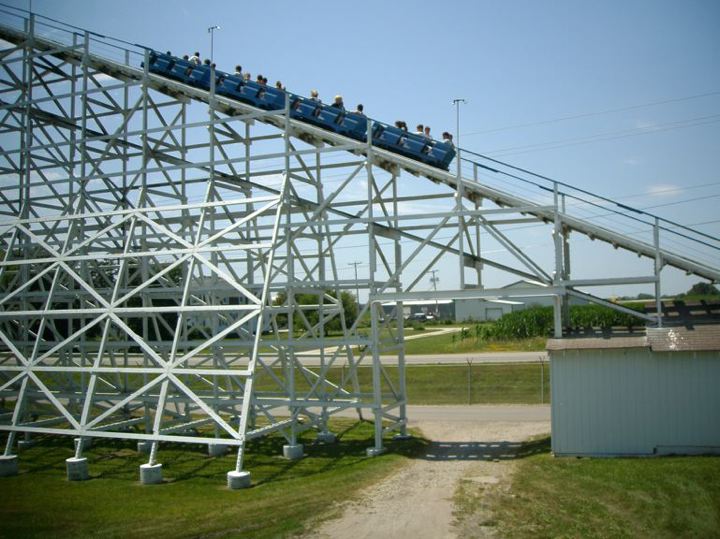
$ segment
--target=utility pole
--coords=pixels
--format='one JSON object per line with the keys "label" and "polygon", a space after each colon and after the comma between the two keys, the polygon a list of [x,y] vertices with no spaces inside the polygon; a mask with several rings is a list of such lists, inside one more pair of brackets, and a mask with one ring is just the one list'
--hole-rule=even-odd
{"label": "utility pole", "polygon": [[456,108],[456,140],[455,144],[456,150],[456,164],[457,168],[456,187],[456,207],[458,222],[458,237],[459,263],[460,289],[465,289],[465,271],[464,248],[464,220],[462,216],[463,204],[463,191],[462,180],[461,159],[462,161],[460,142],[460,105],[466,103],[466,99],[457,98],[452,101]]}
{"label": "utility pole", "polygon": [[[430,270],[429,273],[432,273],[432,278],[431,276],[430,281],[433,285],[433,289],[436,293],[437,289],[437,284],[440,280],[439,277],[436,277],[436,272],[437,274],[439,270],[433,269],[435,270]],[[438,301],[436,297],[436,309],[435,313],[436,319],[439,318],[438,307]]]}
{"label": "utility pole", "polygon": [[360,307],[359,292],[358,274],[357,271],[358,266],[361,265],[361,262],[356,261],[348,264],[350,266],[354,266],[355,274],[356,295],[356,299],[358,304],[358,308]]}
{"label": "utility pole", "polygon": [[210,33],[210,59],[211,63],[213,62],[214,58],[214,31],[219,29],[220,31],[221,27],[217,25],[209,27],[208,28],[208,33]]}

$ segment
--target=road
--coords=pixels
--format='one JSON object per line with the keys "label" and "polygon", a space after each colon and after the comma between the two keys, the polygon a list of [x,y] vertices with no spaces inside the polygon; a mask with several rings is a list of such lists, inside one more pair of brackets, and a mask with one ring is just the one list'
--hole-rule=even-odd
{"label": "road", "polygon": [[407,405],[407,413],[410,427],[415,423],[420,424],[430,422],[550,422],[550,405]]}
{"label": "road", "polygon": [[[549,425],[551,414],[549,405],[407,405],[408,426],[412,427],[424,425],[430,423],[455,424],[473,424],[494,422],[509,423],[545,423]],[[333,415],[342,417],[357,417],[356,409],[345,409]],[[367,411],[363,411],[367,419],[371,414]]]}
{"label": "road", "polygon": [[[538,351],[534,352],[496,352],[453,354],[433,354],[405,355],[405,365],[466,365],[469,359],[474,364],[501,363],[530,363],[542,361],[547,362],[548,358],[546,351]],[[307,366],[319,366],[320,358],[303,354],[300,358],[303,364]],[[397,356],[382,355],[381,359],[384,365],[392,365],[397,364]],[[346,364],[346,359],[343,357],[336,360],[335,365],[339,367]],[[370,365],[371,361],[367,358],[363,361],[363,365]]]}
{"label": "road", "polygon": [[[438,354],[406,355],[405,360],[406,364],[465,364],[469,359],[473,364],[482,363],[529,363],[543,361],[548,362],[548,357],[546,351],[537,351],[533,352],[492,352],[457,354]],[[388,363],[397,362],[397,358],[389,356],[381,356],[384,362]]]}

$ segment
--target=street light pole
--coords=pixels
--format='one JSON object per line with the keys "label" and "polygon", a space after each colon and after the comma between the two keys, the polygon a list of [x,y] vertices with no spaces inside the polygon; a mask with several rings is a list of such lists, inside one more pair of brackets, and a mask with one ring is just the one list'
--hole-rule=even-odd
{"label": "street light pole", "polygon": [[460,132],[460,104],[465,104],[466,100],[461,98],[457,98],[452,100],[456,108],[456,163],[457,167],[456,190],[456,210],[458,214],[458,249],[460,254],[459,259],[459,266],[460,288],[461,290],[465,288],[464,242],[464,221],[462,216],[463,204],[463,193],[461,163]]}
{"label": "street light pole", "polygon": [[[432,283],[434,292],[438,291],[437,290],[437,284],[439,281],[439,277],[434,276],[439,270],[433,269],[435,270],[430,270],[429,273],[432,273],[432,278],[431,276],[430,282]],[[435,313],[436,319],[439,319],[439,309],[437,297],[436,298],[436,309]]]}
{"label": "street light pole", "polygon": [[208,33],[210,33],[210,57],[211,63],[213,62],[214,58],[214,31],[217,30],[221,29],[221,27],[217,25],[208,28]]}

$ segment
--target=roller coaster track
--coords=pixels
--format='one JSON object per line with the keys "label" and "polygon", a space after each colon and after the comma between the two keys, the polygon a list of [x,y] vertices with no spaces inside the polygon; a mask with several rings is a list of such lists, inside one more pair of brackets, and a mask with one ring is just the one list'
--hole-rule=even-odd
{"label": "roller coaster track", "polygon": [[[9,432],[3,458],[10,459],[18,433],[79,436],[74,460],[80,460],[85,439],[110,437],[151,444],[148,466],[156,466],[158,444],[173,441],[237,448],[236,468],[227,475],[231,489],[250,484],[243,463],[245,441],[277,431],[288,441],[282,453],[290,459],[303,456],[297,435],[314,428],[325,441],[334,439],[328,419],[344,409],[374,416],[374,443],[367,455],[380,454],[386,433],[407,434],[403,301],[552,296],[555,336],[561,338],[572,297],[602,304],[662,326],[661,270],[664,265],[720,282],[720,239],[608,199],[465,150],[458,151],[455,174],[292,118],[289,107],[268,111],[148,72],[149,49],[0,4],[0,39],[14,45],[0,50],[0,221],[0,394],[15,410],[0,406],[0,432]],[[570,236],[571,231],[653,260],[654,272],[641,277],[570,278]],[[579,287],[655,283],[657,314],[641,313],[582,292]],[[536,261],[506,235],[516,225],[552,224],[555,265],[547,270],[549,248]],[[420,290],[428,271],[446,255],[459,265],[459,290]],[[340,274],[343,247],[367,256],[367,280],[346,279]],[[485,266],[533,283],[506,290],[482,287]],[[349,317],[352,293],[367,292],[368,301]],[[397,356],[397,369],[385,370],[383,354]],[[500,250],[481,244],[480,229]],[[488,259],[496,251],[514,261]],[[317,355],[320,369],[305,362]]]}
{"label": "roller coaster track", "polygon": [[[285,118],[269,115],[265,112],[240,102],[146,72],[141,68],[128,65],[94,54],[88,54],[85,61],[95,69],[110,76],[125,80],[139,81],[146,80],[149,87],[178,99],[193,99],[208,103],[213,100],[218,109],[229,114],[256,115],[257,120],[274,125],[281,129],[285,128]],[[665,248],[658,249],[652,244],[632,238],[628,235],[561,212],[559,219],[565,229],[583,234],[594,240],[599,240],[643,256],[654,259],[659,254],[661,265],[668,265],[715,282],[720,282],[720,269],[675,253]],[[350,151],[365,155],[369,152],[374,163],[386,168],[394,167],[448,186],[454,189],[458,188],[458,176],[453,174],[376,147],[369,148],[366,144],[357,141],[290,118],[289,123],[291,135],[307,141],[345,147]],[[463,196],[469,199],[488,199],[502,207],[519,208],[524,214],[531,215],[546,222],[553,222],[555,218],[555,209],[466,178],[462,178]],[[33,36],[33,47],[69,62],[80,63],[85,56],[84,51],[41,37]],[[14,44],[24,43],[27,38],[25,32],[0,24],[0,38]],[[698,233],[692,240],[713,251],[720,251],[720,240]],[[406,232],[397,231],[407,239],[420,239]],[[37,110],[36,114],[44,114],[47,121],[53,121],[52,115]],[[497,172],[494,168],[468,161],[486,170]],[[493,265],[491,261],[465,254],[486,264]],[[638,211],[615,202],[617,207],[633,212]],[[353,217],[336,209],[330,209],[339,216]],[[179,159],[167,155],[167,161],[177,163]],[[522,274],[516,270],[516,274],[537,280],[536,276]],[[3,108],[22,105],[10,105],[2,103]],[[59,122],[66,122],[63,118],[58,118]],[[156,154],[155,158],[164,159]],[[673,229],[664,229],[672,233]],[[388,225],[378,225],[382,228]]]}

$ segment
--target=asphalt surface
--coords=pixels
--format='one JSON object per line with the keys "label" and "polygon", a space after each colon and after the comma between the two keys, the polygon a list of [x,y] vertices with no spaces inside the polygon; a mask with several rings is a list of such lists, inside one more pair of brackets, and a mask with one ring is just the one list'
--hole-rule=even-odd
{"label": "asphalt surface", "polygon": [[[548,362],[548,357],[545,351],[535,352],[498,352],[455,354],[437,354],[405,355],[405,365],[466,365],[469,360],[474,364],[501,363],[537,363],[541,361]],[[303,355],[299,357],[304,365],[309,366],[319,365],[320,361],[319,357],[307,355]],[[392,365],[397,364],[398,360],[397,356],[382,355],[381,359],[384,365]],[[346,364],[346,359],[343,357],[336,360],[335,365],[339,367]],[[369,357],[363,360],[364,366],[372,363]]]}
{"label": "asphalt surface", "polygon": [[420,423],[430,421],[457,422],[550,422],[550,405],[407,405],[407,415],[411,425],[416,422]]}
{"label": "asphalt surface", "polygon": [[[551,418],[550,405],[407,405],[407,415],[410,426],[431,422],[454,423],[473,423],[496,422],[508,423],[549,422]],[[356,409],[347,409],[333,414],[342,417],[357,417]],[[370,411],[364,409],[363,413],[366,419],[373,415]]]}
{"label": "asphalt surface", "polygon": [[[548,357],[546,351],[538,351],[536,352],[493,352],[479,353],[457,354],[438,354],[416,355],[406,355],[405,360],[406,364],[466,364],[469,360],[473,363],[529,363],[543,361],[548,362]],[[385,363],[395,361],[398,359],[390,356],[381,356]]]}

